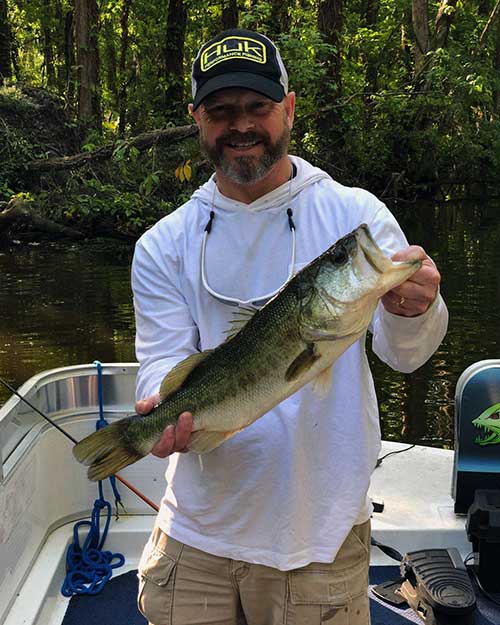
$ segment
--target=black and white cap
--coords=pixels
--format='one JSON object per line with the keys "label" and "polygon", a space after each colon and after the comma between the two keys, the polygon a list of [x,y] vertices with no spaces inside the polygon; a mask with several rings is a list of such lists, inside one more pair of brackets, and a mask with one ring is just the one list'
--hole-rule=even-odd
{"label": "black and white cap", "polygon": [[273,42],[265,36],[252,31],[241,29],[230,29],[219,34],[201,47],[192,65],[192,85],[193,109],[197,108],[205,97],[218,90],[230,87],[238,87],[251,90],[264,95],[277,102],[281,102],[288,91],[288,76],[279,52]]}

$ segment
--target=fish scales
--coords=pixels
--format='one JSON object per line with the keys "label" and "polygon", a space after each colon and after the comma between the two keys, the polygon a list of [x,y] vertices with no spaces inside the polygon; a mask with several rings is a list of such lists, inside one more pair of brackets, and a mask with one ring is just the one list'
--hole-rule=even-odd
{"label": "fish scales", "polygon": [[199,453],[210,451],[251,423],[310,381],[314,381],[314,387],[324,392],[330,380],[331,365],[348,347],[364,334],[380,297],[412,275],[421,266],[418,260],[396,263],[388,259],[377,246],[366,225],[362,225],[341,239],[303,269],[293,278],[233,336],[213,350],[195,354],[177,365],[166,377],[162,385],[160,403],[146,416],[135,415],[116,422],[90,435],[74,447],[74,454],[78,461],[90,466],[87,476],[94,480],[103,479],[149,453],[167,425],[176,423],[179,414],[187,410],[193,414],[193,432],[187,447]]}
{"label": "fish scales", "polygon": [[246,422],[257,407],[267,403],[266,398],[271,397],[283,383],[286,371],[293,360],[305,346],[300,337],[298,323],[291,313],[297,304],[295,290],[291,289],[285,295],[257,313],[235,337],[217,348],[188,375],[183,386],[163,403],[167,412],[163,413],[163,405],[158,406],[158,419],[165,419],[167,423],[175,423],[179,414],[187,409],[194,413],[194,430],[201,429],[233,430],[241,426],[241,421]]}

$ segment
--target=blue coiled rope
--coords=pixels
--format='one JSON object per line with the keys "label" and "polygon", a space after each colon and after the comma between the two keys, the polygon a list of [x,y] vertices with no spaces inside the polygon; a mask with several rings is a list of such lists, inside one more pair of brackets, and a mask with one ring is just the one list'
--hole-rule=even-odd
{"label": "blue coiled rope", "polygon": [[[83,594],[94,595],[100,592],[106,583],[111,577],[114,569],[122,566],[126,560],[122,554],[102,550],[108,533],[112,513],[111,504],[104,499],[102,483],[100,480],[98,486],[99,496],[95,501],[90,521],[83,520],[76,523],[73,532],[73,543],[69,545],[66,555],[66,577],[61,588],[62,594],[67,597],[77,594]],[[94,361],[97,368],[98,388],[99,418],[96,424],[96,431],[107,425],[107,421],[104,419],[102,385],[102,364],[98,361]],[[109,479],[114,494],[116,507],[121,504],[121,498],[116,486],[116,481],[113,475]],[[88,526],[88,533],[82,545],[80,543],[80,529]],[[106,513],[105,525],[101,536],[101,511]]]}

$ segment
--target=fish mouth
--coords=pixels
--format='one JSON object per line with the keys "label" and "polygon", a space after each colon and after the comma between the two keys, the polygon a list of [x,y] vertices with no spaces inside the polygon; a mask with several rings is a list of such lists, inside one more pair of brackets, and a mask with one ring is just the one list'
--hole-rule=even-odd
{"label": "fish mouth", "polygon": [[419,259],[413,259],[406,261],[393,261],[384,254],[375,241],[372,236],[368,226],[363,222],[353,233],[365,259],[376,273],[386,276],[391,275],[392,288],[404,281],[420,268],[422,261]]}

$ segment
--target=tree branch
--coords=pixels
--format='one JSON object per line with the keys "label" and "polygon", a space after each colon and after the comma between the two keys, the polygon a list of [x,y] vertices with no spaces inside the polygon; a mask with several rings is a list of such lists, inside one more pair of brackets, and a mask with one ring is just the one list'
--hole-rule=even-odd
{"label": "tree branch", "polygon": [[32,230],[45,233],[57,237],[75,239],[80,239],[84,238],[84,234],[72,228],[58,224],[50,220],[40,216],[30,210],[28,202],[19,198],[14,198],[9,202],[4,210],[0,212],[0,238],[4,238],[9,231],[14,230],[23,225],[28,227]]}
{"label": "tree branch", "polygon": [[485,26],[480,36],[477,48],[474,52],[474,55],[477,55],[482,49],[485,43],[487,33],[488,33],[500,9],[500,0],[497,0],[496,4],[492,10]]}
{"label": "tree branch", "polygon": [[[46,159],[37,159],[27,163],[27,170],[36,173],[79,168],[91,162],[108,159],[111,158],[115,150],[120,144],[114,143],[102,147],[96,150],[63,157],[57,157]],[[177,142],[196,135],[198,131],[196,124],[150,131],[135,136],[126,142],[127,148],[134,147],[142,151],[155,144],[167,144]]]}

